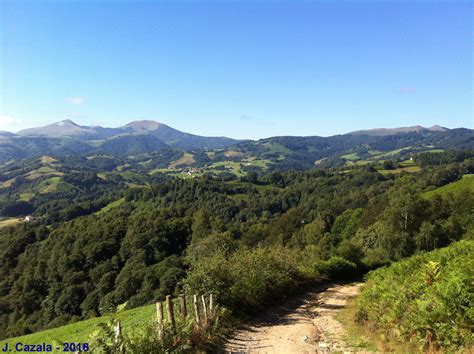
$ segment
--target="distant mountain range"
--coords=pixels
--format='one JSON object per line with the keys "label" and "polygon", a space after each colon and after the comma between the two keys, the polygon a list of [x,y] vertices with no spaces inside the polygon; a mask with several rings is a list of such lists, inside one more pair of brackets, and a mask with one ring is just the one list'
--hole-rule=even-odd
{"label": "distant mountain range", "polygon": [[[225,137],[206,137],[180,131],[159,122],[147,120],[132,122],[120,127],[114,128],[95,126],[81,126],[70,120],[65,120],[45,126],[22,130],[16,134],[0,131],[0,163],[48,154],[52,156],[64,156],[68,155],[85,156],[101,155],[130,156],[167,150],[178,150],[182,152],[202,152],[193,155],[204,162],[211,155],[223,161],[254,157],[270,161],[280,169],[307,169],[320,163],[335,165],[347,160],[344,156],[356,153],[359,158],[367,158],[377,153],[399,150],[406,154],[412,151],[423,151],[437,149],[474,149],[474,131],[466,128],[450,129],[434,125],[429,128],[417,126],[388,129],[382,128],[356,131],[346,134],[327,137],[311,136],[302,137],[292,136],[282,136],[256,140],[238,140]],[[211,149],[213,153],[201,153]]]}
{"label": "distant mountain range", "polygon": [[382,136],[386,136],[402,133],[419,132],[417,133],[430,132],[440,132],[449,130],[448,128],[442,127],[438,125],[434,125],[428,128],[421,126],[417,125],[417,126],[406,127],[392,128],[379,128],[366,130],[362,130],[351,132],[346,135],[361,135]]}
{"label": "distant mountain range", "polygon": [[[168,145],[184,148],[206,148],[211,149],[220,148],[235,144],[238,140],[225,137],[205,137],[182,132],[162,123],[150,120],[134,121],[117,128],[106,128],[99,126],[81,126],[68,119],[45,126],[31,128],[19,131],[16,135],[23,136],[50,137],[54,138],[71,137],[83,140],[100,140],[127,134],[136,135],[154,135]],[[449,130],[450,129],[436,125],[428,128],[418,125],[416,126],[393,128],[379,128],[350,132],[344,135],[358,135],[381,136],[396,135],[394,134],[416,132],[420,133],[427,132],[440,132]],[[12,136],[16,134],[8,132],[0,131],[0,136]]]}
{"label": "distant mountain range", "polygon": [[89,140],[102,140],[112,138],[122,137],[126,135],[150,135],[159,139],[165,144],[169,146],[185,149],[211,149],[222,148],[237,143],[238,140],[222,137],[206,137],[185,133],[158,122],[146,120],[140,121],[135,121],[118,128],[106,128],[98,126],[82,126],[77,124],[70,120],[65,120],[48,125],[19,131],[16,135],[23,136],[45,137],[56,138],[63,138],[68,137],[86,141]]}

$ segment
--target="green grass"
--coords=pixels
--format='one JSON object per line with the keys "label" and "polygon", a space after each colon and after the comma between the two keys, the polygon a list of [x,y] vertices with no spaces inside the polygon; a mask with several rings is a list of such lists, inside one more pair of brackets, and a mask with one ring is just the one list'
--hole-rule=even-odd
{"label": "green grass", "polygon": [[398,174],[402,172],[407,172],[411,173],[420,171],[422,169],[418,166],[410,166],[408,167],[402,167],[390,170],[379,170],[380,173],[385,175],[386,174],[390,174],[390,173],[394,174]]}
{"label": "green grass", "polygon": [[156,173],[167,173],[171,171],[167,168],[156,168],[148,172],[149,175],[152,175]]}
{"label": "green grass", "polygon": [[233,150],[229,150],[224,152],[224,156],[229,157],[227,158],[237,157],[241,157],[245,155],[244,153],[237,151]]}
{"label": "green grass", "polygon": [[278,143],[271,142],[267,142],[262,144],[266,149],[267,152],[274,153],[291,154],[294,152],[290,149],[289,149],[283,145]]}
{"label": "green grass", "polygon": [[350,153],[352,154],[347,154],[340,157],[343,159],[347,159],[345,160],[354,161],[359,160],[359,155],[358,157],[357,153]]}
{"label": "green grass", "polygon": [[57,160],[52,157],[45,155],[41,157],[40,158],[40,162],[44,164],[48,164],[56,162]]}
{"label": "green grass", "polygon": [[327,159],[326,157],[318,160],[316,160],[314,162],[314,164],[317,165],[321,164],[323,161]]}
{"label": "green grass", "polygon": [[136,182],[134,183],[140,182],[144,184],[146,184],[147,183],[146,176],[130,171],[124,171],[126,172],[121,172],[120,175],[121,176],[126,180],[132,182]]}
{"label": "green grass", "polygon": [[[18,342],[33,344],[45,343],[48,344],[53,344],[53,352],[62,352],[62,346],[59,351],[54,348],[64,342],[84,343],[88,343],[92,336],[96,335],[100,329],[101,325],[110,323],[114,316],[112,315],[107,315],[99,317],[80,321],[63,326],[45,330],[18,337],[8,338],[0,342],[0,349],[4,347],[7,342],[11,346]],[[129,310],[119,312],[115,316],[121,323],[123,335],[127,336],[141,332],[150,324],[156,322],[156,309],[155,304],[151,304]],[[173,299],[176,319],[182,318],[179,310],[178,299]],[[192,305],[192,297],[186,295],[188,306]],[[165,322],[170,321],[165,310],[164,317]]]}
{"label": "green grass", "polygon": [[41,167],[36,170],[37,172],[45,174],[50,173],[57,172],[56,170],[49,166],[43,166]]}
{"label": "green grass", "polygon": [[[252,187],[256,188],[259,192],[268,191],[277,191],[280,189],[270,184],[252,184]],[[238,187],[244,187],[248,186],[248,183],[247,182],[243,182],[236,180],[237,181],[232,181],[226,182],[227,184],[237,188]]]}
{"label": "green grass", "polygon": [[264,169],[266,169],[269,167],[267,166],[271,164],[271,161],[267,159],[260,159],[253,157],[252,157],[244,160],[244,164],[246,162],[251,163],[252,166],[260,167]]}
{"label": "green grass", "polygon": [[[82,343],[87,342],[92,333],[99,329],[99,324],[108,322],[112,316],[104,316],[78,322],[64,326],[38,332],[20,337],[12,338],[0,342],[0,348],[2,348],[6,342],[13,343],[19,342],[28,343],[56,343],[69,342]],[[156,319],[155,305],[150,305],[121,312],[117,315],[122,325],[124,334],[130,333],[142,327],[151,320]]]}
{"label": "green grass", "polygon": [[398,164],[402,167],[416,166],[415,165],[417,164],[412,160],[406,160],[401,162]]}
{"label": "green grass", "polygon": [[16,178],[17,177],[10,179],[6,181],[0,183],[2,189],[3,188],[8,188],[15,182]]}
{"label": "green grass", "polygon": [[21,193],[19,196],[19,200],[23,201],[27,201],[27,202],[31,200],[31,198],[36,194],[28,192],[26,193]]}
{"label": "green grass", "polygon": [[403,148],[402,148],[390,151],[375,155],[373,155],[373,158],[379,159],[384,158],[390,158],[405,150],[408,150],[413,148],[411,147],[405,147]]}
{"label": "green grass", "polygon": [[369,148],[368,153],[372,156],[378,155],[383,153],[382,152],[377,150],[371,149],[370,150]]}
{"label": "green grass", "polygon": [[172,162],[171,162],[169,166],[174,167],[183,166],[187,166],[192,164],[196,162],[194,159],[194,155],[190,153],[184,153],[180,158]]}
{"label": "green grass", "polygon": [[380,352],[401,353],[399,354],[416,352],[413,347],[406,343],[397,342],[392,340],[386,336],[365,326],[358,324],[356,320],[356,315],[357,309],[356,302],[356,298],[348,300],[345,306],[336,314],[336,318],[343,326],[346,333],[343,338],[344,342],[354,349],[358,352]]}
{"label": "green grass", "polygon": [[52,192],[57,190],[58,186],[61,182],[61,178],[59,177],[53,177],[39,183],[37,187],[38,191],[41,193],[47,193]]}
{"label": "green grass", "polygon": [[433,198],[437,194],[444,195],[452,193],[459,193],[465,190],[469,190],[474,191],[474,174],[468,174],[463,176],[460,180],[435,189],[424,193],[423,192],[422,196],[428,199]]}
{"label": "green grass", "polygon": [[360,161],[356,161],[355,164],[356,165],[360,166],[365,165],[366,165],[372,162],[373,161],[365,160],[358,160]]}
{"label": "green grass", "polygon": [[46,175],[61,176],[65,174],[57,171],[49,167],[44,166],[40,168],[29,172],[24,176],[29,180],[33,180]]}
{"label": "green grass", "polygon": [[219,170],[214,168],[221,166],[228,166],[230,169],[230,171],[226,171],[232,173],[238,176],[242,176],[246,174],[241,171],[240,162],[230,161],[218,161],[220,162],[215,162],[210,165],[208,170],[209,172],[213,172],[217,174],[221,172],[224,172],[224,170]]}
{"label": "green grass", "polygon": [[8,227],[10,226],[14,226],[22,222],[22,219],[20,218],[10,218],[6,219],[0,220],[0,228]]}
{"label": "green grass", "polygon": [[111,210],[111,209],[119,206],[125,202],[125,198],[121,198],[117,200],[110,203],[104,207],[100,210],[95,213],[97,215],[99,215],[108,211]]}

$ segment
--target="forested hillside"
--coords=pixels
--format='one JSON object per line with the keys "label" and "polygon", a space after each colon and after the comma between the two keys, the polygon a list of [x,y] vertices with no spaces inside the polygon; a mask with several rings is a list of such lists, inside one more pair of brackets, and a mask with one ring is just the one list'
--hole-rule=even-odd
{"label": "forested hillside", "polygon": [[[461,159],[457,155],[434,161],[427,158],[418,172],[382,173],[370,164],[365,165],[297,172],[293,171],[256,173],[228,180],[211,174],[187,179],[152,176],[136,172],[125,176],[114,169],[124,160],[93,159],[42,161],[61,174],[55,192],[39,191],[28,203],[35,208],[36,219],[16,226],[0,228],[0,338],[10,337],[57,326],[76,320],[93,317],[113,311],[117,305],[127,302],[129,308],[151,303],[169,294],[178,294],[184,286],[188,290],[214,292],[222,305],[243,315],[260,308],[309,282],[361,273],[417,253],[443,247],[473,232],[474,190],[465,187],[454,193],[436,195],[436,189],[474,173],[474,161],[466,156]],[[17,182],[13,195],[4,194],[5,201],[22,192],[22,183]],[[435,194],[429,198],[423,196],[427,190]],[[117,172],[101,174],[97,169]],[[69,210],[80,206],[82,211]]]}

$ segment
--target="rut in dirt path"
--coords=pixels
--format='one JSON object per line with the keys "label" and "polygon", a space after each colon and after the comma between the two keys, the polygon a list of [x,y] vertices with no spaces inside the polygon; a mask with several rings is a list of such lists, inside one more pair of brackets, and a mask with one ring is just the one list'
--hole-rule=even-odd
{"label": "rut in dirt path", "polygon": [[242,330],[237,331],[224,347],[225,353],[317,353],[340,352],[353,352],[352,348],[348,347],[343,339],[345,332],[341,324],[335,317],[338,311],[344,307],[348,299],[357,295],[363,283],[354,283],[342,285],[331,285],[317,292],[312,292],[291,300],[286,304],[266,314],[255,323]]}

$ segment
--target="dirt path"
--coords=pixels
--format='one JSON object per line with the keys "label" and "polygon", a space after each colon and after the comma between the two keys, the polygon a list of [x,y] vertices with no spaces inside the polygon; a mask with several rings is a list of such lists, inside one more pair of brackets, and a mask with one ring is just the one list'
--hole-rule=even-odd
{"label": "dirt path", "polygon": [[342,285],[332,285],[317,292],[306,294],[299,298],[293,299],[283,306],[273,310],[245,329],[238,331],[227,343],[224,349],[228,353],[317,353],[340,352],[354,352],[351,348],[346,346],[343,340],[345,332],[341,325],[335,318],[336,313],[345,305],[348,299],[356,295],[360,289],[362,283],[354,283]]}

